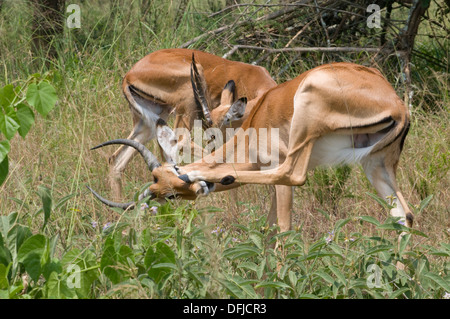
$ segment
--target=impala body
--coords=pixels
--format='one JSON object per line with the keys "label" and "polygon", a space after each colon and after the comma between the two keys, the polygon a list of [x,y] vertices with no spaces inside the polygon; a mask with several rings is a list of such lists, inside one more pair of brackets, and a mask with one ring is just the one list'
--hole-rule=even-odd
{"label": "impala body", "polygon": [[[210,192],[228,189],[247,184],[285,185],[291,192],[285,198],[292,197],[292,186],[299,186],[305,184],[307,171],[319,166],[330,166],[357,163],[361,164],[369,180],[381,197],[394,196],[394,206],[390,215],[397,216],[411,228],[413,216],[396,183],[396,172],[399,159],[409,127],[409,112],[392,87],[378,70],[349,63],[335,63],[320,66],[306,72],[294,79],[272,88],[262,95],[242,125],[241,131],[215,152],[194,163],[180,167],[166,163],[161,165],[154,159],[149,161],[155,166],[150,168],[155,181],[144,194],[159,198],[176,197],[192,199]],[[245,153],[248,159],[255,146],[250,144],[250,138],[238,138],[247,128],[279,130],[279,140],[266,143],[278,143],[278,159],[281,164],[277,168],[265,169],[265,158],[273,154],[262,154],[256,149],[257,155],[260,161],[239,163],[229,154]],[[291,216],[290,209],[278,210],[278,216],[274,217],[274,210],[269,214],[269,221],[277,220],[282,232],[291,228]],[[212,161],[210,157],[217,156],[217,152],[230,160],[224,163]],[[157,130],[167,129],[163,123],[159,123]],[[283,205],[292,205],[292,201],[283,200]],[[257,139],[270,137],[257,133]],[[149,151],[143,151],[147,158],[152,155]]]}

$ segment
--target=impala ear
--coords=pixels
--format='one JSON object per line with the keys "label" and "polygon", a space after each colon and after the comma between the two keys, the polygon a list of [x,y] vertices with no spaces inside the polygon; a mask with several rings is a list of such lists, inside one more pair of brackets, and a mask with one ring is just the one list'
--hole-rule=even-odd
{"label": "impala ear", "polygon": [[165,159],[167,163],[175,165],[177,163],[178,141],[176,136],[172,129],[170,128],[164,120],[158,119],[156,124],[157,128],[157,139],[160,146],[163,154],[162,154]]}
{"label": "impala ear", "polygon": [[224,118],[223,125],[227,126],[228,125],[235,121],[241,120],[245,113],[245,111],[247,103],[247,98],[244,97],[236,101],[231,105]]}
{"label": "impala ear", "polygon": [[231,80],[229,81],[228,81],[224,88],[223,88],[221,96],[221,100],[220,105],[230,105],[235,101],[236,89],[235,81]]}

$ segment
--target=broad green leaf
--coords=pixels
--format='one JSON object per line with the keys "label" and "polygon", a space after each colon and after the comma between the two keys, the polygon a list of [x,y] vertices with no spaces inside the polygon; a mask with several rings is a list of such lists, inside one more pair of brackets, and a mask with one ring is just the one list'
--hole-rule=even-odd
{"label": "broad green leaf", "polygon": [[6,158],[8,153],[9,153],[10,149],[10,144],[8,140],[2,140],[4,141],[0,141],[0,164]]}
{"label": "broad green leaf", "polygon": [[89,250],[85,250],[82,252],[78,249],[73,249],[65,254],[62,259],[61,263],[69,281],[73,283],[74,278],[77,280],[73,288],[79,298],[88,298],[91,291],[92,283],[98,278],[100,265],[97,262],[95,254]]}
{"label": "broad green leaf", "polygon": [[113,284],[116,284],[120,282],[122,278],[120,271],[116,268],[117,260],[117,256],[113,246],[108,246],[103,252],[100,263],[101,269],[106,276],[110,279]]}
{"label": "broad green leaf", "polygon": [[58,299],[71,299],[76,298],[75,290],[69,288],[67,284],[67,278],[63,278],[56,272],[52,272],[45,284],[46,286],[47,298]]}
{"label": "broad green leaf", "polygon": [[263,249],[262,233],[253,231],[249,234],[249,237],[252,241],[259,249]]}
{"label": "broad green leaf", "polygon": [[20,126],[13,118],[6,114],[1,114],[0,112],[0,132],[3,133],[6,138],[6,139],[11,140],[14,136]]}
{"label": "broad green leaf", "polygon": [[6,179],[7,176],[9,171],[9,166],[8,157],[7,157],[1,162],[0,163],[0,185],[2,185]]}
{"label": "broad green leaf", "polygon": [[15,94],[13,85],[9,84],[0,89],[0,105],[4,107],[5,113],[9,113],[10,112],[8,111],[12,109],[12,104],[15,98],[16,94]]}
{"label": "broad green leaf", "polygon": [[450,283],[439,276],[435,274],[431,273],[426,273],[425,276],[426,277],[430,279],[436,283],[441,287],[447,292],[450,292]]}
{"label": "broad green leaf", "polygon": [[18,257],[18,261],[24,265],[25,269],[33,280],[37,282],[42,271],[42,266],[41,259],[43,259],[46,247],[48,243],[48,239],[44,235],[38,234],[28,238],[21,246],[19,249],[17,257]]}
{"label": "broad green leaf", "polygon": [[21,103],[16,106],[17,110],[16,114],[17,120],[20,125],[18,131],[21,137],[25,138],[31,127],[34,124],[35,120],[34,114],[32,110],[26,105],[22,103]]}
{"label": "broad green leaf", "polygon": [[[148,274],[155,282],[159,282],[169,274],[171,270],[178,269],[174,266],[176,265],[175,253],[171,250],[169,246],[162,242],[158,242],[156,245],[155,250],[149,248],[144,259],[144,263],[148,270]],[[153,267],[158,264],[168,264],[175,265],[172,267]]]}
{"label": "broad green leaf", "polygon": [[41,115],[45,117],[53,108],[57,100],[57,96],[55,88],[47,82],[41,82],[37,84],[33,83],[29,85],[26,96],[26,99],[30,105],[32,105]]}

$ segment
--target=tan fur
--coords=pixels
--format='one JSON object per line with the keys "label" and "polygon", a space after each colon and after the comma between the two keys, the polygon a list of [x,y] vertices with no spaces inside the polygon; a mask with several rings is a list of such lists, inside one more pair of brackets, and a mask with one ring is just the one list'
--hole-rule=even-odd
{"label": "tan fur", "polygon": [[[302,74],[296,78],[272,88],[262,95],[242,125],[242,129],[253,128],[280,128],[280,166],[274,169],[262,170],[264,166],[260,163],[247,163],[239,164],[210,162],[212,154],[197,162],[180,168],[180,174],[187,174],[192,182],[203,181],[220,183],[227,179],[236,180],[233,184],[225,186],[217,184],[216,191],[225,190],[245,184],[267,184],[292,186],[304,184],[309,161],[315,142],[321,138],[330,134],[346,134],[350,140],[354,134],[372,134],[383,128],[389,130],[361,162],[369,179],[382,197],[392,195],[397,196],[399,216],[404,217],[408,226],[412,226],[412,215],[395,181],[396,168],[401,151],[402,140],[406,134],[409,121],[409,112],[391,86],[377,70],[349,63],[336,63],[323,65]],[[153,170],[152,175],[159,180],[149,188],[156,196],[165,197],[165,190],[169,188],[181,198],[190,198],[197,196],[192,189],[177,188],[179,177],[164,166]],[[215,152],[225,153],[242,147],[236,136]],[[290,213],[278,217],[278,222],[284,230],[290,229],[291,218]],[[390,119],[396,125],[386,128],[384,123]],[[272,212],[269,220],[275,220]],[[249,143],[247,138],[243,143]]]}
{"label": "tan fur", "polygon": [[[161,112],[157,117],[166,120],[173,111],[175,115],[174,128],[186,128],[190,131],[197,116],[197,110],[192,90],[190,75],[190,69],[193,52],[200,72],[205,79],[211,108],[219,110],[210,112],[216,125],[228,108],[220,105],[222,92],[225,85],[229,80],[235,80],[238,97],[247,97],[249,110],[264,92],[277,85],[264,68],[239,62],[231,61],[201,51],[185,49],[168,49],[154,52],[139,60],[124,77],[122,88],[125,96],[129,102],[133,118],[133,130],[127,138],[144,144],[155,137],[154,125],[150,125],[144,120],[136,101],[132,94],[134,89],[139,98],[154,103]],[[121,177],[122,173],[131,159],[136,153],[134,149],[122,145],[110,158],[110,182],[114,198],[118,199],[122,196]],[[190,141],[181,137],[179,143],[189,143]]]}

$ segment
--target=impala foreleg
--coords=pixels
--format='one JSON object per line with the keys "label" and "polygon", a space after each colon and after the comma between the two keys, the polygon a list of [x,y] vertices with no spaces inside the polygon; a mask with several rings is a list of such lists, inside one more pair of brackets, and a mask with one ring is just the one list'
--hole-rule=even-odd
{"label": "impala foreleg", "polygon": [[[122,145],[109,159],[109,164],[110,168],[109,177],[110,184],[112,191],[114,200],[120,200],[122,196],[122,182],[121,180],[123,171],[124,171],[127,165],[136,153],[135,149],[128,146]],[[150,139],[154,138],[154,132],[145,125],[142,120],[138,120],[134,127],[133,131],[131,133],[128,137],[128,139],[134,140],[142,144],[147,143]]]}

